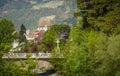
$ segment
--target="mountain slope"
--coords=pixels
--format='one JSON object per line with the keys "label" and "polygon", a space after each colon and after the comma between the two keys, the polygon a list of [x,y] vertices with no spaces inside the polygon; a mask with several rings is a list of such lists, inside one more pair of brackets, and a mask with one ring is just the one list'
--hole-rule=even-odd
{"label": "mountain slope", "polygon": [[15,24],[17,31],[22,23],[23,24],[27,27],[26,28],[30,29],[34,29],[38,27],[38,23],[40,19],[41,20],[45,18],[49,18],[54,16],[55,17],[51,19],[54,25],[55,24],[59,24],[64,23],[71,24],[75,24],[75,19],[73,15],[74,12],[76,8],[76,4],[75,0],[0,0],[0,18],[7,18],[12,20]]}

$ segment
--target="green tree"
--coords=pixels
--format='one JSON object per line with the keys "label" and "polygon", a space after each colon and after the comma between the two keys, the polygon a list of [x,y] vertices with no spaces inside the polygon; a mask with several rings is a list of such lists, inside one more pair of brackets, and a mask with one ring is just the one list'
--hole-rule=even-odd
{"label": "green tree", "polygon": [[96,39],[98,35],[97,36],[98,33],[94,31],[83,31],[78,28],[80,27],[76,27],[76,26],[72,28],[71,31],[68,42],[67,42],[65,51],[65,55],[64,55],[66,59],[66,61],[64,65],[64,67],[66,75],[73,76],[93,76],[94,74],[93,70],[94,68],[94,60],[93,56],[94,52],[96,49],[94,46],[96,45],[94,44],[98,41]]}
{"label": "green tree", "polygon": [[26,38],[24,34],[26,33],[26,27],[22,24],[20,29],[19,36],[19,41],[21,42],[25,42],[26,40]]}
{"label": "green tree", "polygon": [[37,46],[38,50],[44,52],[42,51],[46,51],[46,47],[45,44],[41,44]]}
{"label": "green tree", "polygon": [[55,49],[56,45],[56,39],[59,38],[60,40],[60,47],[63,48],[63,46],[64,46],[67,39],[69,35],[70,29],[71,28],[67,25],[63,24],[57,25],[58,24],[51,26],[49,30],[48,28],[48,30],[44,35],[43,40],[43,44],[46,44],[44,45],[50,49],[47,50],[51,49],[52,51],[54,47]]}
{"label": "green tree", "polygon": [[[79,10],[75,15],[78,16],[77,26],[72,27],[71,32],[70,30],[70,35],[65,47],[64,52],[65,61],[64,62],[61,66],[59,61],[57,67],[57,70],[62,73],[66,76],[119,76],[120,74],[120,68],[119,70],[120,63],[119,54],[120,50],[119,38],[119,21],[120,17],[119,16],[120,10],[119,4],[120,0],[115,0],[117,1],[111,0],[77,0],[77,6]],[[91,28],[89,29],[85,29],[89,27]],[[62,70],[60,69],[61,67],[62,69]],[[84,29],[79,29],[82,28]]]}
{"label": "green tree", "polygon": [[3,52],[8,51],[9,51],[9,50],[11,46],[11,44],[16,37],[16,32],[14,26],[14,25],[11,21],[6,19],[2,19],[1,21],[0,19],[0,50],[1,52],[5,51]]}
{"label": "green tree", "polygon": [[45,31],[47,32],[44,34],[42,42],[43,42],[46,47],[46,51],[50,51],[53,50],[54,47],[56,43],[57,34],[54,28],[55,27],[49,27],[51,28],[47,30],[49,31]]}
{"label": "green tree", "polygon": [[58,24],[51,26],[54,27],[56,32],[61,35],[62,34],[71,32],[70,31],[70,27],[68,25],[62,24],[56,25]]}
{"label": "green tree", "polygon": [[64,51],[66,52],[64,54],[65,60],[62,66],[60,64],[59,66],[58,64],[57,70],[60,71],[60,67],[59,69],[58,67],[61,66],[62,69],[61,72],[62,73],[69,76],[119,76],[120,71],[119,67],[120,63],[119,56],[120,48],[119,39],[120,35],[116,35],[110,36],[110,37],[105,34],[102,32],[97,31],[93,30],[79,30],[79,27],[75,27],[77,26],[73,27],[70,34],[69,39],[67,43]]}
{"label": "green tree", "polygon": [[119,46],[120,48],[120,43],[119,39],[120,35],[115,35],[117,36],[112,35],[114,36],[109,37],[106,42],[105,38],[104,41],[101,46],[100,44],[97,46],[98,50],[96,50],[95,55],[94,53],[96,62],[97,65],[95,69],[95,75],[97,76],[101,75],[99,76],[110,76],[108,75],[113,76],[119,76],[120,74],[120,68],[119,70],[120,66],[120,62],[119,64],[120,60],[119,56],[120,58],[119,51],[120,53],[119,49],[120,50]]}
{"label": "green tree", "polygon": [[69,36],[70,30],[71,29],[70,26],[69,26],[65,24],[61,24],[57,25],[58,24],[52,26],[55,30],[59,39],[60,39],[60,47],[63,48],[62,45],[64,46]]}
{"label": "green tree", "polygon": [[120,23],[119,20],[120,20],[120,16],[119,14],[120,10],[119,3],[120,1],[118,0],[114,1],[116,0],[108,0],[110,1],[106,0],[77,0],[77,6],[79,10],[80,11],[78,11],[76,16],[82,16],[82,17],[84,21],[83,20],[83,25],[81,26],[86,27],[91,26],[93,28],[99,31],[100,30],[104,32],[109,35],[109,34],[113,33],[117,33],[118,35],[119,31],[115,29],[119,26]]}
{"label": "green tree", "polygon": [[22,68],[14,63],[13,62],[15,61],[10,60],[6,60],[2,58],[3,54],[7,52],[11,49],[11,44],[17,37],[15,30],[14,25],[11,21],[6,19],[2,19],[1,21],[0,19],[0,76],[23,76],[21,75],[27,76],[25,75],[29,76],[33,76],[33,72],[32,74],[29,70],[25,69]]}

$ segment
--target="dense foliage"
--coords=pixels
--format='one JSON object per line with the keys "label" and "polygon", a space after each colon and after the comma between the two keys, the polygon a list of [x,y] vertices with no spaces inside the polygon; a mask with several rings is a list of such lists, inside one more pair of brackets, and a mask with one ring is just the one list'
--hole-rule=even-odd
{"label": "dense foliage", "polygon": [[[65,58],[63,58],[54,60],[51,60],[51,64],[52,63],[55,70],[59,73],[65,76],[120,76],[120,0],[92,0],[77,0],[77,6],[79,11],[74,15],[77,17],[77,22],[76,26],[70,27],[66,25],[60,24],[62,25],[54,25],[50,27],[48,31],[44,34],[42,41],[40,41],[40,46],[39,44],[35,45],[34,42],[29,42],[32,44],[26,43],[25,47],[28,49],[33,49],[29,46],[33,46],[39,50],[44,51],[49,51],[50,53],[52,50],[56,58],[60,55],[61,56]],[[0,51],[5,51],[10,49],[10,45],[12,41],[13,41],[15,37],[11,34],[14,34],[14,26],[12,22],[8,20],[4,19],[0,21],[0,35],[3,37],[0,37]],[[26,63],[31,63],[27,70],[23,69],[16,65],[13,65],[13,63],[9,64],[6,63],[8,62],[1,59],[0,58],[1,63],[0,64],[0,72],[2,73],[6,72],[7,74],[11,75],[14,70],[18,75],[16,76],[20,76],[21,74],[32,75],[32,74],[28,72],[35,67],[35,64],[30,61]],[[54,51],[58,50],[59,49],[55,49],[58,47],[57,40],[61,41],[59,43],[60,53],[54,53]],[[24,26],[21,26],[22,34],[26,31],[25,30]]]}
{"label": "dense foliage", "polygon": [[[109,35],[111,33],[119,33],[120,31],[118,30],[120,25],[120,3],[119,5],[120,1],[120,0],[115,0],[117,1],[113,0],[108,0],[110,1],[106,0],[99,0],[101,1],[97,0],[84,0],[86,1],[82,0],[77,0],[77,6],[79,10],[77,13],[74,14],[77,16],[79,15],[83,17],[83,21],[85,18],[86,20],[92,28],[93,28],[99,31],[99,30],[104,32]],[[84,24],[87,22],[82,23]],[[83,27],[85,27],[84,25]]]}
{"label": "dense foliage", "polygon": [[56,44],[58,44],[56,42],[58,38],[61,42],[60,43],[61,50],[64,45],[65,45],[66,41],[68,38],[70,30],[70,27],[68,25],[62,24],[58,24],[60,25],[52,25],[44,35],[42,40],[42,44],[38,46],[39,50],[44,51],[48,51],[49,52],[55,49],[56,48]]}
{"label": "dense foliage", "polygon": [[10,44],[12,43],[16,36],[15,34],[16,34],[15,30],[14,25],[11,21],[6,19],[2,19],[1,21],[0,19],[0,52],[3,52],[4,50],[4,52],[10,49],[11,45]]}
{"label": "dense foliage", "polygon": [[61,73],[66,76],[119,76],[120,74],[120,33],[119,28],[120,30],[120,0],[97,0],[77,0],[77,6],[79,10],[79,11],[74,14],[78,19],[77,24],[76,26],[72,27],[70,33],[69,38],[66,44],[64,51],[64,55],[65,59],[62,63],[60,62],[54,64],[56,69],[59,73]]}
{"label": "dense foliage", "polygon": [[14,40],[17,38],[17,33],[15,31],[14,25],[11,21],[6,19],[2,19],[1,21],[0,19],[0,76],[27,76],[25,75],[29,76],[33,76],[33,75],[30,70],[26,69],[24,69],[16,64],[12,62],[15,62],[12,60],[8,60],[2,59],[3,54],[10,51],[11,47],[12,47],[11,44],[13,41]]}

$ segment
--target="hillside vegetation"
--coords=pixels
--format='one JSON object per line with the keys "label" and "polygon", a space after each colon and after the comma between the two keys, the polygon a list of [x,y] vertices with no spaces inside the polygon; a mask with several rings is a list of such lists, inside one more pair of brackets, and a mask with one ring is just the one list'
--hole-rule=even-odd
{"label": "hillside vegetation", "polygon": [[[73,15],[74,10],[75,12],[76,5],[75,0],[69,0],[71,1],[65,0],[56,0],[58,1],[52,0],[0,0],[0,7],[1,5],[0,10],[0,18],[4,18],[11,19],[15,24],[15,26],[17,30],[19,29],[21,24],[23,24],[27,27],[26,28],[30,29],[34,29],[38,27],[38,22],[41,18],[41,17],[54,15],[56,16],[54,20],[52,20],[53,24],[60,24],[62,23],[73,24],[71,25],[75,24],[75,17]],[[72,19],[72,23],[71,21]],[[69,9],[71,10],[68,10]]]}
{"label": "hillside vegetation", "polygon": [[[76,0],[77,2],[77,6],[78,10],[73,15],[77,17],[77,23],[75,26],[71,27],[63,23],[67,21],[73,23],[74,23],[73,19],[75,19],[71,16],[66,17],[68,16],[66,15],[71,15],[71,13],[68,14],[69,7],[67,7],[67,11],[67,13],[65,12],[66,10],[63,6],[60,6],[53,9],[54,8],[46,8],[46,7],[38,9],[30,10],[29,12],[29,14],[25,13],[24,14],[26,20],[29,20],[29,17],[34,16],[31,12],[35,12],[35,16],[37,14],[45,14],[43,15],[47,17],[42,17],[42,19],[47,18],[54,20],[55,19],[56,24],[50,27],[45,33],[42,40],[40,39],[35,40],[30,42],[25,40],[24,35],[26,28],[22,24],[21,29],[19,36],[22,36],[20,37],[19,38],[20,42],[25,42],[25,45],[22,46],[23,50],[28,50],[28,52],[32,52],[37,50],[39,52],[50,52],[54,58],[56,57],[56,59],[52,59],[49,60],[53,66],[53,69],[61,76],[120,76],[120,0]],[[4,76],[8,73],[8,76],[12,76],[11,74],[14,73],[16,74],[14,76],[20,76],[24,74],[27,76],[34,76],[32,71],[35,67],[35,65],[32,61],[28,59],[28,63],[30,63],[30,66],[28,66],[28,69],[22,69],[21,66],[14,65],[12,62],[8,64],[8,62],[1,58],[3,53],[7,52],[11,49],[11,45],[10,44],[14,41],[12,40],[18,39],[18,34],[13,32],[15,32],[14,25],[11,21],[6,19],[1,19],[3,20],[0,20],[0,50],[0,71],[3,75]],[[23,8],[25,9],[18,9],[22,12],[27,11],[29,10],[25,7]],[[69,4],[73,3],[69,0],[70,1],[64,1],[63,5],[64,5],[68,2],[69,2]],[[42,6],[47,2],[50,0],[39,1],[43,2]],[[31,6],[37,4],[34,2],[32,2],[32,5],[27,7],[32,8]],[[15,15],[16,17],[15,18],[21,17],[21,13],[18,14],[20,15]],[[31,18],[31,22],[36,19],[36,17],[32,17],[34,18]],[[73,7],[69,10],[73,12],[73,11]],[[41,11],[45,13],[37,12],[34,11]],[[15,11],[15,9],[13,9],[9,11]],[[58,57],[62,57],[61,59],[57,59]],[[25,3],[29,2],[29,0],[23,0],[28,2]],[[4,11],[5,14],[8,11]],[[6,5],[2,7],[9,6],[7,5]],[[61,22],[64,24],[59,24]],[[61,9],[64,10],[64,11],[61,11]],[[19,7],[15,7],[13,8],[17,8]],[[11,7],[8,8],[12,8],[12,5]],[[0,9],[3,10],[5,9]]]}

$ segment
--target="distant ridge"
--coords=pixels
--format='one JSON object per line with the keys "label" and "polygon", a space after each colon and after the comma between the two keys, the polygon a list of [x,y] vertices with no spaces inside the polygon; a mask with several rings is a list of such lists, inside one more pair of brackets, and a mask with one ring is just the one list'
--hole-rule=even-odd
{"label": "distant ridge", "polygon": [[13,21],[15,24],[16,29],[19,30],[19,29],[22,23],[23,24],[25,25],[27,29],[34,29],[38,27],[38,22],[43,19],[47,18],[51,18],[51,19],[54,25],[55,24],[59,24],[66,23],[72,25],[76,24],[75,23],[75,19],[76,20],[74,16],[73,15],[74,12],[76,8],[76,3],[75,1],[77,0],[0,0],[0,16],[1,14],[0,18],[7,18]]}

